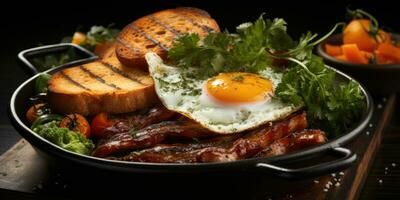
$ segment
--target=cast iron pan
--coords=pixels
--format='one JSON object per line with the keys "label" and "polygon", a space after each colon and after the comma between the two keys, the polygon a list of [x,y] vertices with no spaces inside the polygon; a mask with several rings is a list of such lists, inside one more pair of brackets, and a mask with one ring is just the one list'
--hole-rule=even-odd
{"label": "cast iron pan", "polygon": [[[365,98],[366,107],[360,120],[348,132],[344,133],[339,137],[331,138],[328,143],[285,155],[266,158],[254,158],[231,162],[221,163],[174,164],[148,163],[117,161],[76,154],[61,148],[42,138],[30,129],[25,117],[25,113],[29,107],[29,98],[34,96],[35,79],[40,75],[36,74],[18,87],[13,94],[10,101],[9,116],[15,129],[41,154],[58,162],[62,165],[67,164],[74,164],[90,168],[130,174],[144,174],[153,173],[170,174],[205,173],[249,170],[263,173],[267,173],[286,178],[306,178],[339,171],[349,167],[356,162],[357,156],[351,150],[341,147],[362,132],[367,125],[372,115],[373,109],[372,98],[365,88],[361,84],[360,86]],[[324,161],[319,160],[319,163],[297,168],[293,168],[299,163],[305,163],[318,156],[326,157],[333,156],[334,160]],[[353,79],[349,76],[337,70],[337,81],[348,81]],[[71,65],[75,65],[78,63],[74,63],[61,66],[46,71],[46,73],[52,74]],[[40,49],[33,49],[39,53],[44,50],[48,53],[50,52],[44,46]],[[89,61],[94,59],[89,58]]]}
{"label": "cast iron pan", "polygon": [[[396,92],[400,92],[400,86],[399,82],[400,78],[400,64],[356,64],[339,60],[325,53],[324,48],[326,43],[331,44],[338,45],[342,44],[342,34],[333,35],[324,41],[319,44],[316,49],[317,54],[323,58],[325,63],[346,73],[350,75],[364,84],[369,91],[374,94],[387,94]],[[396,34],[392,34],[392,39],[396,41],[400,40],[400,35]]]}

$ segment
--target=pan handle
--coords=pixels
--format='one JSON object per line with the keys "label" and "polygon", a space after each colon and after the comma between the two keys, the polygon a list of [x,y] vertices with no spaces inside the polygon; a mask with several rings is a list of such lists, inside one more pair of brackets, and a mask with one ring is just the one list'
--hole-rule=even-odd
{"label": "pan handle", "polygon": [[282,167],[276,165],[265,163],[257,163],[256,166],[257,168],[266,169],[273,174],[280,177],[289,178],[300,178],[313,177],[317,176],[331,173],[339,171],[347,168],[353,164],[357,161],[357,155],[350,150],[342,147],[335,147],[327,150],[325,153],[332,153],[340,158],[338,159],[319,164],[314,165],[301,168],[294,169]]}
{"label": "pan handle", "polygon": [[87,58],[85,58],[74,60],[67,63],[62,64],[65,65],[70,65],[79,64],[91,61],[98,59],[98,56],[86,49],[78,45],[71,43],[61,43],[59,44],[48,45],[27,49],[22,51],[18,54],[18,58],[33,74],[37,74],[40,73],[38,69],[29,61],[29,58],[32,57],[39,55],[53,54],[59,52],[66,50],[69,48],[72,48],[76,50],[83,55]]}

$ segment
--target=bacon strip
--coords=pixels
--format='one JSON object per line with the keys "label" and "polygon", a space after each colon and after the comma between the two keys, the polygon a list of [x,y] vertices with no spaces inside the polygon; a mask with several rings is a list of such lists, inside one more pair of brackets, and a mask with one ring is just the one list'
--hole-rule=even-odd
{"label": "bacon strip", "polygon": [[177,144],[173,146],[159,146],[138,152],[135,152],[130,155],[120,158],[120,160],[128,161],[147,162],[176,163],[217,162],[224,162],[238,160],[252,157],[264,149],[265,149],[276,140],[286,136],[293,132],[305,129],[307,126],[306,114],[304,112],[290,118],[267,127],[260,130],[254,131],[240,138],[227,142],[216,145],[209,144],[209,146],[202,147],[196,144]]}
{"label": "bacon strip", "polygon": [[325,143],[327,142],[326,134],[320,130],[303,130],[303,131],[291,134],[274,142],[267,148],[257,154],[256,157],[269,157],[274,156],[281,155],[302,149],[313,146]]}
{"label": "bacon strip", "polygon": [[125,114],[113,116],[116,118],[120,121],[126,124],[127,126],[136,128],[137,129],[141,129],[150,125],[163,121],[167,120],[176,114],[175,112],[169,110],[163,106],[162,105],[158,105],[148,110],[144,110],[130,114]]}
{"label": "bacon strip", "polygon": [[103,131],[101,143],[108,139],[113,135],[120,133],[127,132],[133,128],[137,129],[141,129],[150,125],[158,123],[169,119],[175,115],[176,113],[169,110],[163,106],[159,105],[152,108],[148,110],[144,110],[137,112],[128,114],[116,115],[111,116],[118,122],[112,126],[107,128]]}
{"label": "bacon strip", "polygon": [[104,140],[100,141],[97,147],[92,154],[97,157],[104,157],[109,155],[115,153],[128,150],[140,149],[153,146],[160,143],[170,136],[190,138],[206,137],[215,134],[205,129],[195,122],[178,120],[179,121],[166,121],[146,127],[137,131],[130,130],[125,126],[121,126],[119,130],[125,130],[124,132],[115,134]]}

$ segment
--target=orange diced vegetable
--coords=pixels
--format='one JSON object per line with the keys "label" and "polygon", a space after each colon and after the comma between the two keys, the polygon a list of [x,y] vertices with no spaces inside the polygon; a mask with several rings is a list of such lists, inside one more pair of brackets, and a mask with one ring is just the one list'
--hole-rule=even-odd
{"label": "orange diced vegetable", "polygon": [[342,51],[341,46],[337,45],[325,44],[325,50],[328,55],[333,56],[338,56],[342,54]]}
{"label": "orange diced vegetable", "polygon": [[368,64],[368,60],[362,52],[363,51],[360,51],[356,44],[344,44],[343,46],[342,44],[342,49],[343,53],[349,62],[361,64]]}
{"label": "orange diced vegetable", "polygon": [[361,51],[362,54],[368,61],[371,60],[372,56],[373,58],[373,53],[365,51]]}
{"label": "orange diced vegetable", "polygon": [[389,43],[383,43],[379,45],[376,52],[377,56],[378,64],[379,62],[384,63],[392,63],[390,62],[400,63],[400,48],[397,47]]}
{"label": "orange diced vegetable", "polygon": [[81,44],[86,40],[86,35],[84,33],[80,32],[75,32],[72,38],[72,41],[70,41],[74,44],[80,45]]}
{"label": "orange diced vegetable", "polygon": [[344,61],[348,61],[345,55],[341,54],[341,55],[334,56],[336,59]]}
{"label": "orange diced vegetable", "polygon": [[[343,32],[343,43],[346,44],[357,44],[357,45],[360,50],[372,52],[377,47],[377,43],[374,37],[373,37],[368,33],[371,29],[371,24],[370,20],[366,19],[355,19],[357,20],[352,20],[345,28]],[[352,51],[350,52],[354,52],[356,51]],[[358,60],[356,61],[360,61],[362,60]]]}

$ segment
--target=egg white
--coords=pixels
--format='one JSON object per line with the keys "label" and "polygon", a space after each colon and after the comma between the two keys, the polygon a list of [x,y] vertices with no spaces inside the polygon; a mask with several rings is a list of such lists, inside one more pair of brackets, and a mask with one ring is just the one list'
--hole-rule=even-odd
{"label": "egg white", "polygon": [[[229,134],[243,131],[255,128],[263,124],[285,118],[292,113],[300,109],[300,107],[296,107],[292,105],[284,103],[277,98],[272,98],[265,101],[247,104],[229,105],[217,102],[209,96],[204,87],[208,79],[201,80],[191,77],[189,72],[180,68],[166,65],[163,61],[157,54],[151,52],[144,55],[149,66],[149,71],[155,83],[155,89],[158,96],[164,105],[169,109],[180,113],[196,121],[210,130],[222,134]],[[274,91],[280,82],[283,74],[275,72],[272,69],[268,68],[258,74],[271,81],[273,86]]]}

